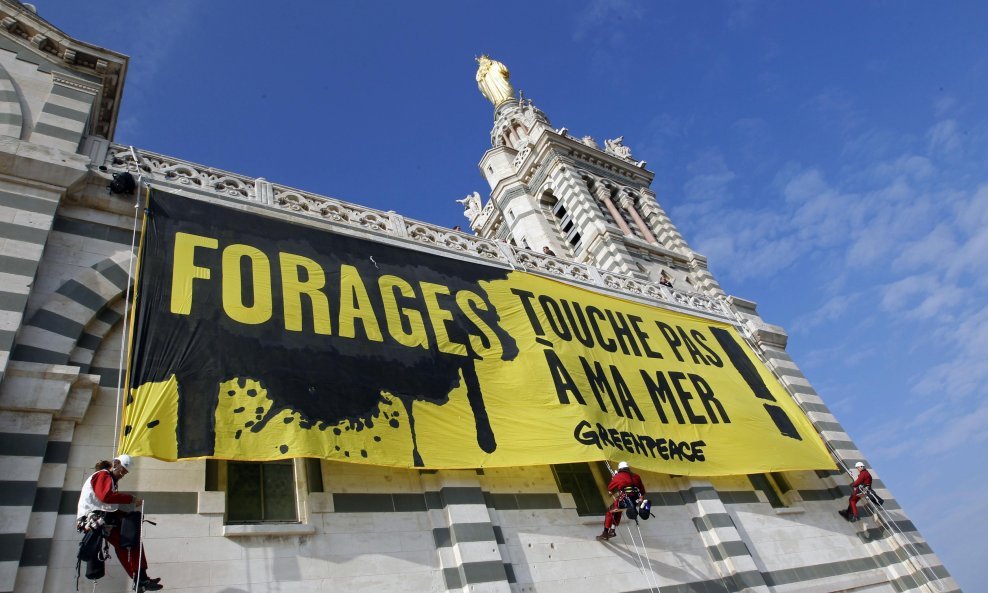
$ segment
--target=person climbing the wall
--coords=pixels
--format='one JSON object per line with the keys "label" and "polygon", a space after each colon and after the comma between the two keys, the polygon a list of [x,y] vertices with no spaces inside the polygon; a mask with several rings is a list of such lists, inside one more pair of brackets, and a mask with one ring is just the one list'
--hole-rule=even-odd
{"label": "person climbing the wall", "polygon": [[644,498],[646,492],[641,478],[631,471],[627,462],[622,461],[618,464],[618,468],[608,486],[608,492],[615,498],[605,515],[603,532],[597,536],[597,540],[606,541],[616,536],[615,529],[620,523],[622,514],[626,509],[636,509],[635,514],[636,517],[639,504]]}
{"label": "person climbing the wall", "polygon": [[[159,578],[149,578],[146,571],[148,564],[143,548],[139,550],[127,549],[121,546],[120,524],[129,510],[142,508],[143,500],[131,494],[118,492],[118,481],[128,474],[133,462],[129,455],[121,455],[111,461],[102,460],[95,465],[96,471],[84,482],[80,495],[77,516],[81,525],[103,523],[110,528],[106,540],[113,546],[118,559],[130,578],[136,582],[138,591],[156,591],[163,588]],[[138,558],[140,558],[140,566],[138,570]]]}
{"label": "person climbing the wall", "polygon": [[855,465],[858,474],[851,486],[852,490],[847,509],[838,511],[838,513],[851,523],[859,520],[859,513],[857,507],[857,501],[868,494],[871,489],[872,483],[872,477],[863,463],[859,461]]}

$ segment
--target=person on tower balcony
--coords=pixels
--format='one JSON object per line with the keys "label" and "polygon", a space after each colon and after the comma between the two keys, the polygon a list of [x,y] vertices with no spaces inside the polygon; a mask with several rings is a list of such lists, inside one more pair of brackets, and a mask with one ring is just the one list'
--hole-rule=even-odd
{"label": "person on tower balcony", "polygon": [[544,254],[552,256],[556,255],[554,251],[548,246],[544,246],[542,250]]}
{"label": "person on tower balcony", "polygon": [[872,483],[872,477],[863,463],[859,461],[854,465],[858,473],[856,479],[851,485],[852,489],[847,509],[838,511],[840,515],[850,522],[854,522],[859,520],[859,513],[857,507],[857,501],[868,494],[871,489]]}
{"label": "person on tower balcony", "polygon": [[669,277],[664,270],[660,272],[659,284],[664,286],[672,288],[673,286]]}
{"label": "person on tower balcony", "polygon": [[[631,471],[627,462],[621,461],[618,465],[618,469],[608,486],[608,491],[615,499],[605,515],[603,532],[597,536],[598,541],[606,541],[616,536],[615,529],[620,523],[621,516],[625,509],[634,510],[633,516],[637,516],[637,510],[644,500],[645,488],[640,477]],[[642,516],[646,519],[647,515],[643,512]]]}
{"label": "person on tower balcony", "polygon": [[79,521],[78,525],[94,525],[105,524],[110,530],[105,539],[113,546],[118,559],[130,578],[136,582],[138,591],[156,591],[163,588],[159,578],[152,579],[147,576],[147,558],[142,549],[138,550],[126,549],[121,544],[121,523],[127,512],[122,507],[142,508],[143,500],[131,494],[118,492],[118,481],[128,474],[133,462],[129,455],[121,455],[111,461],[102,460],[95,465],[96,471],[84,482],[80,495],[77,514]]}

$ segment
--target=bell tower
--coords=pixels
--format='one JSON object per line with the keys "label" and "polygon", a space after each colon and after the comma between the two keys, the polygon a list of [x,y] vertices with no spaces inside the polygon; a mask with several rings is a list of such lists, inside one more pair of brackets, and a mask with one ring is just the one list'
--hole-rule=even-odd
{"label": "bell tower", "polygon": [[481,205],[475,196],[463,200],[470,226],[479,236],[506,241],[512,245],[590,264],[611,272],[653,282],[668,281],[678,289],[718,296],[724,293],[708,271],[706,258],[691,250],[659,204],[650,186],[655,174],[645,168],[646,162],[635,159],[622,137],[605,140],[602,148],[591,136],[575,137],[565,128],[554,128],[543,111],[519,93],[515,97],[506,65],[482,55],[477,74],[479,91],[494,105],[491,145],[478,164],[492,191],[486,204]]}

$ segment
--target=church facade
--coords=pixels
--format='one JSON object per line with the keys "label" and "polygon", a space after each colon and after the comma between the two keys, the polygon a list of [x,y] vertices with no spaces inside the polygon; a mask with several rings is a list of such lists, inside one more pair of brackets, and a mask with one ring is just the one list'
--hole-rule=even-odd
{"label": "church facade", "polygon": [[[599,142],[553,126],[536,104],[516,97],[503,64],[484,57],[476,82],[495,110],[490,147],[478,164],[492,191],[486,200],[476,193],[461,200],[471,234],[119,144],[113,139],[128,57],[75,40],[19,2],[0,0],[0,384],[0,592],[62,592],[76,586],[76,502],[96,460],[112,458],[117,441],[139,220],[138,198],[145,185],[186,198],[239,209],[263,221],[300,221],[324,231],[440,256],[520,270],[672,311],[734,325],[814,425],[840,471],[801,471],[701,478],[642,472],[654,515],[637,526],[628,520],[609,543],[595,542],[606,503],[607,466],[593,463],[459,470],[398,469],[307,458],[258,463],[198,459],[168,463],[140,457],[121,488],[145,498],[148,519],[145,541],[152,576],[161,577],[167,590],[192,593],[280,591],[717,592],[952,592],[960,589],[876,473],[875,489],[886,501],[883,508],[869,507],[859,523],[846,523],[838,514],[849,494],[847,470],[864,457],[786,352],[785,330],[761,320],[754,303],[723,292],[702,256],[691,249],[649,189],[654,176],[619,137]],[[97,590],[126,591],[129,583],[113,559]],[[138,182],[137,191],[106,190],[115,177],[127,173]]]}

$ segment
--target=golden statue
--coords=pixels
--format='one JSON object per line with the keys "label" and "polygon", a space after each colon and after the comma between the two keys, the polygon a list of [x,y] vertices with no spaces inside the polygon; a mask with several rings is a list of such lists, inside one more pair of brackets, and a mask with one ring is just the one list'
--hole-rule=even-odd
{"label": "golden statue", "polygon": [[479,65],[476,75],[476,79],[480,92],[497,107],[501,104],[513,98],[515,93],[513,88],[509,81],[510,74],[508,68],[502,63],[485,55],[475,58]]}

